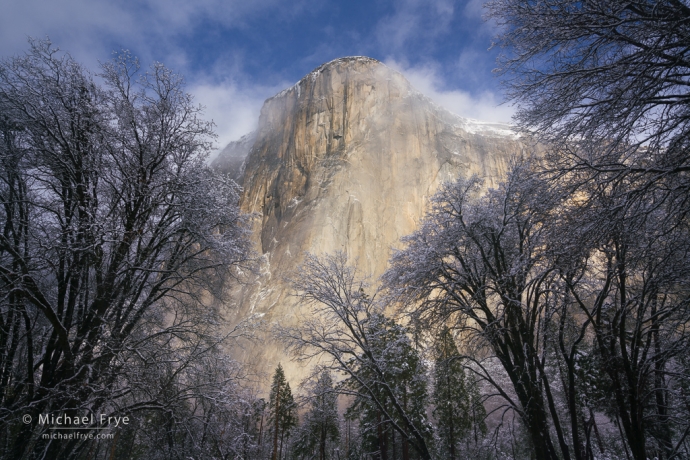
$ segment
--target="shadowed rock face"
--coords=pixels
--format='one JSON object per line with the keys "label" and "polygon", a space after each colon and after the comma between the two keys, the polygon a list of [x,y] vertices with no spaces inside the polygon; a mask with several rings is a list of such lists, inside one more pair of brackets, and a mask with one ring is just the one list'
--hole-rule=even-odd
{"label": "shadowed rock face", "polygon": [[[253,285],[237,293],[240,317],[260,313],[267,321],[298,322],[297,310],[284,277],[300,265],[305,251],[317,254],[345,251],[362,272],[377,277],[385,270],[392,248],[401,247],[400,238],[412,232],[422,217],[430,198],[441,183],[463,175],[477,174],[485,178],[488,186],[494,186],[506,172],[511,157],[525,148],[507,126],[483,123],[458,117],[437,106],[412,88],[404,77],[376,60],[364,57],[349,57],[335,60],[319,67],[292,87],[267,100],[262,109],[255,141],[245,162],[241,203],[243,211],[254,214],[253,224],[257,249],[263,256],[262,274]],[[264,345],[269,364],[280,357],[279,346]]]}
{"label": "shadowed rock face", "polygon": [[237,182],[241,184],[244,171],[245,161],[251,148],[256,140],[256,130],[237,140],[229,143],[218,155],[211,164],[212,167],[228,175]]}

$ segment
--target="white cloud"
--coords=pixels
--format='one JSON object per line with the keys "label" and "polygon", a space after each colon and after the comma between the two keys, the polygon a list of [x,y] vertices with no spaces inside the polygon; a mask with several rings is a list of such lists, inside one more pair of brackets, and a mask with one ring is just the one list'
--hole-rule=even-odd
{"label": "white cloud", "polygon": [[[255,128],[263,101],[288,85],[284,82],[271,86],[254,84],[244,73],[241,66],[242,56],[229,53],[219,56],[213,67],[193,75],[189,70],[188,64],[190,60],[176,43],[180,36],[188,34],[204,20],[227,27],[243,27],[243,21],[248,17],[271,8],[288,7],[279,0],[202,0],[191,2],[184,0],[139,0],[119,2],[104,0],[24,0],[9,2],[0,15],[0,56],[8,57],[22,53],[28,49],[27,37],[42,38],[49,36],[52,42],[70,54],[94,73],[98,72],[98,62],[109,60],[112,52],[127,47],[137,56],[144,67],[154,60],[160,60],[173,70],[185,76],[188,82],[186,90],[195,96],[195,101],[205,106],[205,118],[214,120],[218,136],[217,145],[221,149],[230,141],[238,138]],[[298,5],[303,5],[310,0],[301,0]]]}
{"label": "white cloud", "polygon": [[447,89],[447,85],[439,75],[433,65],[410,67],[390,59],[385,61],[386,65],[402,73],[418,91],[430,98],[437,104],[461,116],[491,122],[510,122],[511,118],[515,111],[512,106],[505,104],[501,105],[501,96],[486,90],[473,93],[455,89]]}
{"label": "white cloud", "polygon": [[[7,2],[0,15],[0,56],[11,56],[27,50],[26,36],[47,37],[93,71],[97,71],[98,61],[108,60],[112,51],[122,47],[129,48],[146,67],[155,58],[188,78],[187,91],[195,95],[196,101],[206,107],[206,117],[215,120],[219,148],[255,128],[263,101],[293,82],[258,84],[244,73],[242,65],[243,57],[228,50],[227,55],[217,56],[214,66],[193,74],[188,66],[193,56],[187,56],[179,45],[180,40],[192,35],[195,28],[207,23],[232,28],[246,28],[245,21],[259,14],[271,14],[287,21],[307,11],[327,7],[316,0],[298,0],[291,2],[280,0],[200,0],[193,2],[182,0],[127,0],[116,2],[105,0],[24,0]],[[404,73],[415,87],[441,105],[461,115],[488,120],[509,120],[513,112],[510,107],[498,106],[499,99],[493,93],[486,91],[474,94],[457,90],[450,90],[433,66],[410,67],[401,60],[407,46],[424,47],[449,32],[454,13],[477,21],[483,0],[470,0],[461,11],[453,0],[400,0],[394,3],[393,13],[379,21],[373,33],[382,52],[397,57],[390,64]],[[477,58],[468,51],[456,61],[460,72],[470,78],[479,78],[471,73],[472,63]],[[325,41],[312,53],[327,55],[333,54]]]}
{"label": "white cloud", "polygon": [[42,38],[48,37],[82,61],[86,57],[93,61],[88,64],[95,65],[98,57],[103,58],[102,45],[104,40],[133,32],[135,28],[134,19],[127,11],[113,4],[102,1],[79,0],[46,2],[39,0],[23,0],[4,4],[0,20],[0,55],[5,56],[16,55],[26,50],[28,46],[26,41],[27,37]]}
{"label": "white cloud", "polygon": [[215,62],[210,68],[206,68],[186,87],[186,91],[194,96],[195,102],[205,106],[204,117],[209,120],[213,120],[216,126],[215,131],[218,136],[216,143],[217,149],[222,149],[230,142],[256,129],[262,105],[264,101],[293,83],[282,80],[269,84],[256,83],[243,69],[245,57],[240,51],[228,50],[218,57]]}
{"label": "white cloud", "polygon": [[[98,60],[108,59],[111,52],[122,47],[131,49],[144,63],[156,58],[165,62],[185,63],[186,59],[175,42],[182,37],[189,35],[205,21],[228,28],[245,26],[244,22],[248,17],[261,13],[288,8],[281,0],[199,0],[192,2],[185,0],[128,0],[115,2],[107,0],[22,0],[6,2],[0,15],[0,56],[9,56],[21,53],[27,49],[26,37],[42,38],[49,36],[53,42],[90,68],[96,68]],[[300,0],[300,4],[313,0]]]}
{"label": "white cloud", "polygon": [[386,52],[396,52],[402,50],[410,41],[432,40],[447,32],[454,13],[453,1],[448,0],[401,0],[394,2],[395,13],[381,19],[377,24],[375,33],[377,40]]}
{"label": "white cloud", "polygon": [[205,107],[204,118],[214,121],[216,125],[215,130],[218,136],[216,145],[219,150],[223,148],[231,141],[235,140],[257,128],[261,108],[265,99],[272,96],[287,86],[287,82],[272,86],[251,85],[230,80],[227,80],[219,83],[201,82],[186,88],[190,93],[194,95],[195,101]]}

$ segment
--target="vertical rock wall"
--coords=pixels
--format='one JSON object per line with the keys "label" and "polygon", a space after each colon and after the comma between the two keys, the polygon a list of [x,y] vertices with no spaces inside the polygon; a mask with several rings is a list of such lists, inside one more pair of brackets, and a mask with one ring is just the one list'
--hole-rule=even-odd
{"label": "vertical rock wall", "polygon": [[[262,109],[256,139],[245,164],[241,204],[243,211],[253,214],[256,249],[263,256],[262,273],[252,284],[237,293],[238,317],[258,314],[268,321],[299,322],[298,310],[284,277],[300,265],[306,251],[317,254],[345,251],[362,272],[377,277],[384,271],[392,248],[401,246],[400,238],[413,231],[424,213],[430,197],[442,182],[463,175],[477,174],[485,178],[488,186],[495,185],[506,172],[511,157],[525,148],[506,126],[488,124],[460,118],[436,106],[428,99],[414,90],[401,74],[370,58],[352,57],[339,59],[320,66],[294,86],[267,100]],[[281,359],[281,347],[268,342],[260,344],[267,364]]]}

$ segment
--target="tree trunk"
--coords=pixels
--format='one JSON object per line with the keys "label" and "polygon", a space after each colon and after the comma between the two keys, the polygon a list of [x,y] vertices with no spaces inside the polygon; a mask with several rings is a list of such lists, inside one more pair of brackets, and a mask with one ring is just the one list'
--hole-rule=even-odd
{"label": "tree trunk", "polygon": [[260,418],[260,426],[258,438],[258,446],[261,446],[262,442],[263,421],[263,411]]}
{"label": "tree trunk", "polygon": [[601,454],[605,454],[605,449],[597,426],[595,417],[593,412],[591,408],[589,408],[589,411],[592,422],[593,428],[599,449]]}
{"label": "tree trunk", "polygon": [[282,450],[284,438],[285,431],[284,427],[281,431],[280,442],[278,455],[278,459],[282,459]]}
{"label": "tree trunk", "polygon": [[326,458],[326,429],[324,425],[321,426],[320,444],[319,459],[321,460],[325,460]]}
{"label": "tree trunk", "polygon": [[383,429],[381,417],[381,412],[377,409],[377,435],[379,451],[379,460],[388,460],[387,451],[386,438],[385,440],[386,435]]}
{"label": "tree trunk", "polygon": [[274,414],[275,414],[274,433],[272,460],[277,460],[278,450],[278,437],[279,427],[280,395],[280,388],[277,388],[276,393],[276,408]]}
{"label": "tree trunk", "polygon": [[[407,437],[404,437],[402,441],[402,456],[403,460],[409,460],[409,444],[407,440]],[[403,405],[405,413],[407,413],[407,392],[405,387],[403,395]],[[407,428],[405,428],[406,433],[407,435]]]}

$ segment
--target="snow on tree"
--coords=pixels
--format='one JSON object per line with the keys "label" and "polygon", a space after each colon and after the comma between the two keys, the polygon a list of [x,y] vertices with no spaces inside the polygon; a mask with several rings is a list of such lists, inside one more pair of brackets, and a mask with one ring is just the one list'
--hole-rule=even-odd
{"label": "snow on tree", "polygon": [[317,380],[311,387],[306,397],[309,407],[303,418],[303,422],[298,431],[292,450],[294,456],[298,458],[318,458],[318,460],[325,460],[337,458],[335,450],[338,446],[338,442],[340,438],[340,423],[337,404],[337,393],[329,371],[324,370],[318,374]]}
{"label": "snow on tree", "polygon": [[486,434],[486,425],[484,421],[486,412],[480,398],[476,382],[473,375],[466,376],[462,358],[449,328],[443,327],[434,345],[435,363],[433,373],[433,390],[432,399],[434,407],[433,414],[436,419],[437,434],[440,439],[438,450],[440,457],[451,459],[461,458],[461,443],[474,430],[474,442],[478,443],[478,432]]}
{"label": "snow on tree", "polygon": [[[684,400],[680,389],[690,377],[679,365],[687,351],[689,338],[685,331],[690,321],[688,284],[690,279],[690,228],[686,219],[677,220],[674,206],[663,199],[664,192],[650,191],[632,209],[622,202],[620,188],[634,188],[638,182],[612,185],[605,187],[593,184],[582,188],[583,194],[589,192],[586,207],[574,197],[563,210],[563,218],[553,224],[552,233],[563,235],[567,230],[569,239],[552,237],[552,249],[567,297],[569,311],[580,316],[579,326],[588,330],[579,332],[580,339],[590,338],[592,345],[589,359],[600,363],[604,380],[611,390],[611,401],[633,458],[642,459],[651,456],[670,459],[683,448],[684,430],[678,428],[687,424],[690,412],[679,403]],[[578,354],[570,352],[563,355],[568,366],[576,366]],[[608,212],[613,207],[625,210],[620,212]]]}
{"label": "snow on tree", "polygon": [[385,445],[384,429],[397,434],[404,454],[407,445],[422,459],[431,459],[429,441],[431,428],[424,415],[426,400],[426,377],[423,363],[413,346],[405,329],[382,314],[383,307],[371,296],[366,293],[367,284],[357,278],[355,270],[348,265],[346,255],[339,253],[321,258],[308,254],[305,264],[297,271],[293,284],[299,298],[307,305],[312,305],[313,310],[298,327],[278,329],[279,335],[299,360],[307,360],[318,356],[326,369],[346,375],[347,384],[339,387],[341,393],[355,397],[368,409],[377,421],[372,428],[378,443]]}
{"label": "snow on tree", "polygon": [[[529,174],[531,166],[529,162],[514,168],[505,183],[483,195],[479,178],[461,179],[443,186],[433,200],[433,205],[417,231],[404,239],[408,247],[394,255],[391,268],[384,277],[384,281],[402,305],[414,305],[411,316],[423,329],[448,321],[470,340],[475,339],[499,359],[512,384],[514,397],[498,384],[478,360],[471,356],[481,375],[519,416],[528,430],[537,459],[550,459],[561,455],[568,459],[569,448],[551,390],[550,376],[545,372],[543,333],[546,324],[548,301],[556,274],[552,268],[543,263],[547,231],[539,222],[553,206],[556,198]],[[552,434],[550,423],[556,429]]]}
{"label": "snow on tree", "polygon": [[687,50],[690,45],[690,6],[684,0],[619,0],[597,1],[551,0],[547,1],[495,0],[486,4],[490,15],[502,27],[497,43],[507,51],[499,60],[500,71],[507,78],[511,97],[519,106],[516,119],[523,127],[535,131],[541,139],[557,145],[593,143],[586,151],[569,150],[574,167],[591,167],[602,173],[611,172],[646,175],[650,181],[662,180],[669,175],[678,176],[690,169],[688,150],[690,139],[689,81],[690,63]]}
{"label": "snow on tree", "polygon": [[[371,316],[367,324],[367,339],[372,355],[377,357],[382,376],[388,387],[401,402],[405,415],[424,436],[427,444],[431,444],[431,427],[425,418],[428,401],[427,380],[427,371],[419,353],[412,345],[407,329],[382,314],[378,313]],[[398,439],[395,431],[378,406],[372,403],[370,395],[363,391],[360,381],[372,382],[369,386],[376,394],[376,398],[388,407],[396,422],[402,422],[393,409],[391,398],[379,383],[376,375],[371,373],[371,366],[363,366],[357,369],[358,375],[356,379],[349,378],[344,384],[358,395],[348,410],[348,418],[359,420],[363,450],[383,459],[396,458],[400,454],[403,459],[411,458],[409,443],[405,437]]]}
{"label": "snow on tree", "polygon": [[298,421],[297,412],[297,407],[293,397],[289,383],[286,379],[282,365],[279,364],[273,376],[269,398],[269,413],[268,424],[271,431],[270,435],[272,438],[272,448],[271,459],[282,459],[283,447],[286,442],[286,436],[288,441],[292,429],[296,426]]}
{"label": "snow on tree", "polygon": [[[408,246],[394,256],[390,270],[384,277],[392,296],[405,305],[418,328],[426,329],[439,324],[449,324],[482,351],[498,358],[512,385],[509,392],[476,356],[468,355],[478,375],[494,388],[522,420],[531,439],[536,458],[587,458],[606,449],[597,430],[595,412],[608,414],[621,426],[620,435],[632,458],[672,458],[686,449],[688,410],[682,388],[688,383],[687,368],[683,367],[688,348],[690,260],[690,230],[687,219],[672,215],[676,205],[663,199],[664,192],[650,191],[632,207],[628,207],[619,188],[632,190],[638,183],[601,184],[593,181],[580,187],[580,194],[571,194],[569,181],[554,182],[543,176],[540,163],[517,163],[504,184],[483,194],[477,179],[461,179],[442,188],[418,231],[406,239]],[[592,405],[596,392],[584,393],[593,384],[602,384],[611,391],[606,405]],[[581,370],[585,362],[599,366],[599,371],[586,376]]]}
{"label": "snow on tree", "polygon": [[[552,228],[552,259],[565,295],[553,314],[559,319],[557,346],[567,373],[567,388],[571,425],[576,425],[578,403],[575,396],[582,386],[592,385],[577,368],[580,362],[599,365],[598,383],[607,387],[613,396],[604,407],[611,410],[625,442],[626,454],[640,460],[648,457],[673,458],[686,448],[689,410],[682,390],[687,384],[687,315],[688,249],[690,115],[688,90],[690,8],[686,1],[532,1],[498,0],[488,3],[489,13],[503,27],[498,42],[508,52],[500,58],[501,72],[508,79],[512,98],[519,106],[516,121],[544,142],[547,154],[540,173],[563,198],[558,214],[543,223]],[[576,456],[583,457],[581,435],[586,437],[586,451],[590,451],[589,431],[595,428],[593,413],[588,414],[587,429],[572,429]]]}
{"label": "snow on tree", "polygon": [[[238,209],[238,186],[204,166],[213,139],[212,123],[201,120],[201,113],[183,87],[182,79],[159,63],[142,73],[136,60],[124,53],[102,66],[98,82],[68,55],[57,51],[46,41],[33,41],[27,54],[0,62],[0,269],[0,449],[6,458],[24,458],[39,453],[46,458],[69,458],[95,446],[82,440],[56,441],[40,437],[48,427],[37,423],[41,414],[89,415],[96,414],[156,418],[181,433],[166,440],[178,455],[201,455],[203,448],[189,437],[214,413],[229,419],[241,405],[236,379],[242,371],[221,352],[226,336],[219,328],[221,316],[214,300],[223,296],[223,283],[249,255],[246,221]],[[229,425],[207,436],[223,436],[222,444],[237,434]],[[21,423],[24,415],[32,417],[32,423]],[[113,440],[112,452],[122,446]]]}

